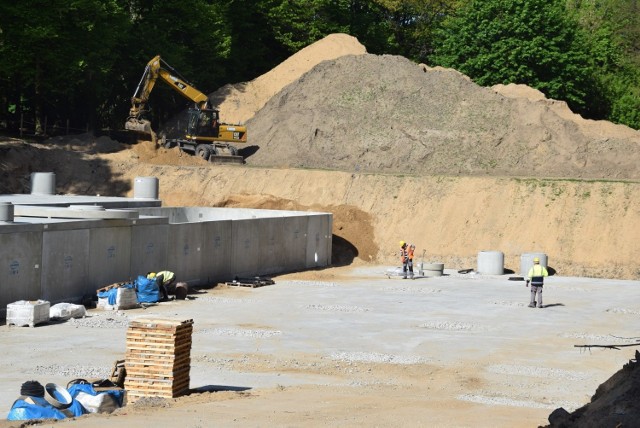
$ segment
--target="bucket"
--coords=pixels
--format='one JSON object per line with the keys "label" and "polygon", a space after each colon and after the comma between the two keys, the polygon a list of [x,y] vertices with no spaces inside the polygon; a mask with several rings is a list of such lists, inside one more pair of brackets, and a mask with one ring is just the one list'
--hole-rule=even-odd
{"label": "bucket", "polygon": [[176,284],[175,291],[175,295],[177,300],[185,300],[187,296],[188,292],[188,287],[187,283],[183,282],[179,282]]}

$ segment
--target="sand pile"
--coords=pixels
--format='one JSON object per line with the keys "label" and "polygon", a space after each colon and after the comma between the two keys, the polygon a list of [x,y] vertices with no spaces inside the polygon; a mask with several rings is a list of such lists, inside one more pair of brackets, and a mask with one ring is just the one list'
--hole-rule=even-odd
{"label": "sand pile", "polygon": [[366,53],[366,48],[355,38],[346,34],[332,34],[313,44],[301,50],[267,73],[249,82],[226,85],[209,95],[213,102],[220,109],[222,120],[228,123],[244,123],[265,105],[267,101],[287,85],[297,80],[306,72],[322,61],[334,59],[346,55],[361,55]]}
{"label": "sand pile", "polygon": [[640,178],[640,132],[607,122],[588,121],[572,113],[563,102],[545,99],[541,93],[521,85],[481,88],[456,71],[439,68],[421,67],[400,56],[362,54],[344,56],[320,63],[274,96],[247,122],[250,143],[260,147],[246,162],[253,165],[282,167],[327,168],[346,171],[425,174],[560,177],[626,179]]}

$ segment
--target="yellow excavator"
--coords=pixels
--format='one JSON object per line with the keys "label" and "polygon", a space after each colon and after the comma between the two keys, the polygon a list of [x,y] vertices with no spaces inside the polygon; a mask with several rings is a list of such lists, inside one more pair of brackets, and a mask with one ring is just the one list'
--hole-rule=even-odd
{"label": "yellow excavator", "polygon": [[244,163],[243,157],[239,155],[238,150],[232,143],[247,143],[246,126],[220,123],[219,111],[211,107],[211,103],[208,96],[191,85],[184,79],[158,55],[149,61],[145,68],[143,75],[132,98],[132,103],[125,129],[148,135],[156,140],[155,134],[151,128],[150,120],[144,119],[145,108],[152,90],[158,78],[188,99],[194,102],[194,106],[188,110],[186,126],[178,130],[178,136],[174,138],[160,137],[160,144],[167,148],[178,146],[182,150],[196,155],[208,161],[228,163]]}

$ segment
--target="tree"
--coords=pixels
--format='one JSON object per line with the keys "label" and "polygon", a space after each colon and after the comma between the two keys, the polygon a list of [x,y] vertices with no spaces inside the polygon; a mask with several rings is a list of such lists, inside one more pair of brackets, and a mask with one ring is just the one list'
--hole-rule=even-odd
{"label": "tree", "polygon": [[551,98],[567,101],[573,110],[591,117],[596,116],[589,108],[589,100],[597,99],[601,91],[596,84],[586,36],[577,23],[567,11],[563,0],[472,0],[456,14],[448,19],[438,34],[435,53],[430,59],[435,64],[455,68],[470,77],[479,84],[485,86],[514,83],[525,84],[538,89]]}
{"label": "tree", "polygon": [[569,6],[576,16],[581,25],[587,32],[592,54],[591,57],[595,71],[595,77],[603,89],[604,97],[602,104],[606,118],[614,122],[625,124],[639,130],[640,128],[640,6],[636,0],[593,0],[589,1],[569,0]]}
{"label": "tree", "polygon": [[34,122],[36,133],[42,133],[45,117],[51,123],[69,118],[83,128],[86,123],[96,121],[96,107],[102,103],[108,90],[104,78],[110,74],[114,56],[110,55],[119,43],[126,21],[126,16],[115,1],[85,0],[68,1],[51,0],[40,1],[4,3],[0,7],[0,27],[2,31],[0,46],[0,73],[1,85],[9,89],[10,105],[15,105],[18,112],[27,112]]}

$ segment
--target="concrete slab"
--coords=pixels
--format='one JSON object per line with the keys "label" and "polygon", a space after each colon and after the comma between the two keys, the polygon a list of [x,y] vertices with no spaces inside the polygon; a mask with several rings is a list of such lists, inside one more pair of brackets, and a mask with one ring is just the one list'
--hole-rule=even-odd
{"label": "concrete slab", "polygon": [[[365,394],[383,384],[389,392],[411,390],[410,400],[424,403],[425,408],[445,399],[457,404],[439,407],[433,426],[465,426],[466,415],[502,414],[502,418],[476,419],[472,426],[536,426],[544,423],[550,411],[561,406],[570,411],[587,403],[596,388],[633,356],[634,346],[616,351],[596,349],[590,352],[574,345],[624,343],[636,342],[640,309],[640,282],[552,276],[544,287],[544,309],[528,309],[529,291],[522,281],[510,281],[508,275],[460,274],[447,268],[443,277],[404,280],[384,274],[391,266],[366,266],[347,269],[332,269],[275,277],[276,285],[254,288],[220,286],[191,295],[192,300],[167,302],[154,307],[120,312],[89,311],[89,318],[33,328],[0,326],[4,356],[0,362],[0,409],[7,411],[19,394],[21,384],[29,379],[66,385],[70,379],[107,376],[114,360],[124,358],[126,329],[129,318],[148,317],[195,320],[191,355],[191,389],[217,385],[262,391],[269,388],[310,387],[349,388],[355,394]],[[259,405],[260,399],[226,401],[218,410],[232,405],[246,427],[262,425],[265,421],[248,419],[249,409]],[[190,426],[198,423],[199,412],[181,413],[181,425]],[[131,426],[132,420],[125,416],[109,419],[110,426]],[[361,408],[349,407],[354,427]],[[234,424],[220,414],[215,422]],[[174,409],[157,409],[153,412],[170,412]]]}

